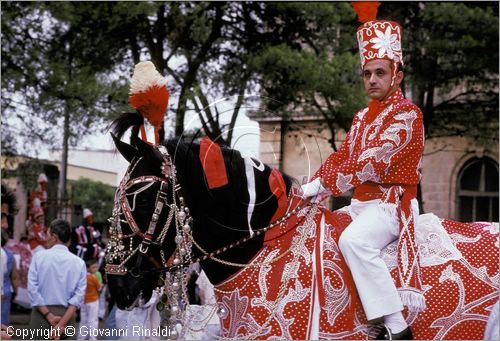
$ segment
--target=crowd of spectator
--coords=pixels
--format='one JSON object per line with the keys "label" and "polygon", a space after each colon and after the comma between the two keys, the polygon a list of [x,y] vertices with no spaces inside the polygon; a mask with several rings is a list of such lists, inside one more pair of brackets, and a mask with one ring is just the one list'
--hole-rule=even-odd
{"label": "crowd of spectator", "polygon": [[[71,227],[67,221],[56,219],[48,227],[46,223],[47,201],[48,197],[47,193],[48,179],[43,173],[38,176],[37,187],[30,193],[28,203],[28,216],[26,220],[26,232],[19,238],[14,238],[13,228],[14,218],[18,211],[16,195],[2,183],[2,219],[1,234],[2,240],[1,257],[3,273],[1,321],[3,331],[11,323],[10,314],[13,308],[22,312],[30,312],[30,327],[38,326],[44,328],[76,323],[80,319],[80,325],[84,324],[97,329],[98,320],[104,318],[108,304],[108,296],[104,280],[104,246],[100,230],[94,227],[93,212],[88,208],[83,209],[83,222],[77,226]],[[2,332],[1,340],[9,337]]]}

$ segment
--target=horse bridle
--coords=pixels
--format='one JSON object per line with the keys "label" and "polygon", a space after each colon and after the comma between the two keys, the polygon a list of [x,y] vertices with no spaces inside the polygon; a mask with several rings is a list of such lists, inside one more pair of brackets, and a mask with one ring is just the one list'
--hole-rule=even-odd
{"label": "horse bridle", "polygon": [[[163,177],[148,175],[130,179],[131,174],[142,158],[133,159],[117,190],[115,197],[115,204],[111,218],[110,239],[107,246],[105,271],[112,275],[125,275],[129,273],[136,278],[141,275],[140,267],[143,257],[147,257],[158,268],[157,262],[147,254],[151,245],[160,247],[160,252],[166,235],[173,220],[174,220],[177,231],[176,244],[186,247],[190,244],[186,235],[191,229],[192,219],[189,215],[189,210],[185,207],[180,187],[176,182],[176,172],[169,153],[163,145],[154,146],[163,156],[162,171]],[[134,218],[132,213],[135,208],[135,196],[149,187],[156,182],[160,182],[160,187],[157,193],[153,212],[146,231],[142,232]],[[155,240],[153,240],[160,216],[165,206],[171,207],[165,223]],[[127,197],[127,191],[133,186],[143,183],[147,184],[134,192],[133,207],[131,208]],[[138,254],[134,268],[128,270],[125,264],[137,253]],[[122,233],[121,222],[128,224],[133,233],[126,235]],[[169,183],[172,187],[172,204],[167,202]],[[142,239],[138,246],[133,249],[133,239],[136,235]],[[124,242],[128,238],[130,242],[129,250],[125,250]],[[179,252],[178,256],[184,258],[188,252]],[[174,265],[180,264],[180,258],[174,258]],[[118,259],[120,264],[111,264]],[[179,251],[186,250],[186,248],[179,248]],[[188,256],[184,261],[191,261]],[[162,257],[164,266],[166,262]],[[120,219],[123,215],[125,220]],[[180,205],[176,204],[178,200]]]}

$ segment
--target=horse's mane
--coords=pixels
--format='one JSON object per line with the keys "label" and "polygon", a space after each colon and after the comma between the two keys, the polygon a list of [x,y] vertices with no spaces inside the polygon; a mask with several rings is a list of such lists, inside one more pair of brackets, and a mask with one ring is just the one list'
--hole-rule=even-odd
{"label": "horse's mane", "polygon": [[124,113],[114,120],[111,125],[111,130],[114,135],[119,139],[121,139],[128,129],[132,127],[132,134],[137,134],[140,126],[144,124],[144,118],[140,113],[136,112],[130,113]]}

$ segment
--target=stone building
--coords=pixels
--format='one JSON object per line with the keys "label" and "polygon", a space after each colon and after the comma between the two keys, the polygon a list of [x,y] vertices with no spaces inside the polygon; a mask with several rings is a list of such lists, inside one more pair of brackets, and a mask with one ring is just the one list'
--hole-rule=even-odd
{"label": "stone building", "polygon": [[[421,184],[422,199],[424,212],[434,212],[438,217],[462,221],[498,221],[499,204],[498,200],[499,188],[498,164],[499,160],[499,147],[497,141],[487,146],[482,146],[465,137],[433,138],[426,141],[423,162],[423,178]],[[260,123],[260,160],[296,178],[301,182],[312,175],[333,150],[329,142],[332,133],[319,117],[294,117],[292,122],[285,122],[278,117],[252,117]],[[350,193],[344,197],[333,200],[332,207],[337,208],[346,205],[350,199]],[[335,143],[338,148],[346,135],[345,131],[339,130],[335,137]]]}
{"label": "stone building", "polygon": [[[70,149],[68,155],[67,180],[77,180],[81,178],[85,178],[100,182],[116,188],[119,184],[128,164],[118,153],[113,150]],[[74,205],[72,198],[61,204],[57,199],[57,192],[59,179],[60,159],[60,150],[49,152],[47,160],[35,159],[25,156],[13,156],[1,155],[1,165],[2,173],[14,173],[21,164],[33,162],[41,165],[48,179],[48,203],[46,213],[46,223],[57,217],[67,219],[73,226],[82,221],[83,208],[79,205]],[[28,210],[30,193],[18,176],[9,176],[2,178],[2,182],[14,191],[19,209],[14,220],[14,238],[19,239],[26,231],[26,220],[28,216]],[[34,180],[38,176],[38,172],[30,175]]]}

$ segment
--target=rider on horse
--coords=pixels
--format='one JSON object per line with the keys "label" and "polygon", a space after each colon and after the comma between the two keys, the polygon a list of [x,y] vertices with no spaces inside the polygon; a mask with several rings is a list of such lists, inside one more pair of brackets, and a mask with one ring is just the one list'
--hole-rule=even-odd
{"label": "rider on horse", "polygon": [[[424,310],[425,303],[418,280],[418,262],[415,244],[414,231],[415,219],[420,215],[416,198],[417,186],[421,178],[420,166],[424,147],[423,118],[421,110],[414,104],[405,98],[400,87],[404,76],[401,43],[401,28],[397,22],[375,20],[378,3],[371,3],[372,13],[366,13],[363,3],[353,3],[361,22],[365,22],[357,30],[357,37],[360,49],[362,76],[365,89],[371,100],[367,108],[357,112],[344,142],[338,151],[331,154],[309,183],[303,186],[303,196],[320,200],[329,195],[338,196],[354,188],[353,198],[348,210],[353,220],[340,237],[339,246],[350,269],[368,320],[373,320],[383,317],[385,326],[378,339],[412,339],[412,333],[402,314],[403,304],[414,310]],[[398,252],[399,283],[402,288],[399,293],[386,265],[380,256],[380,250],[399,237]]]}

